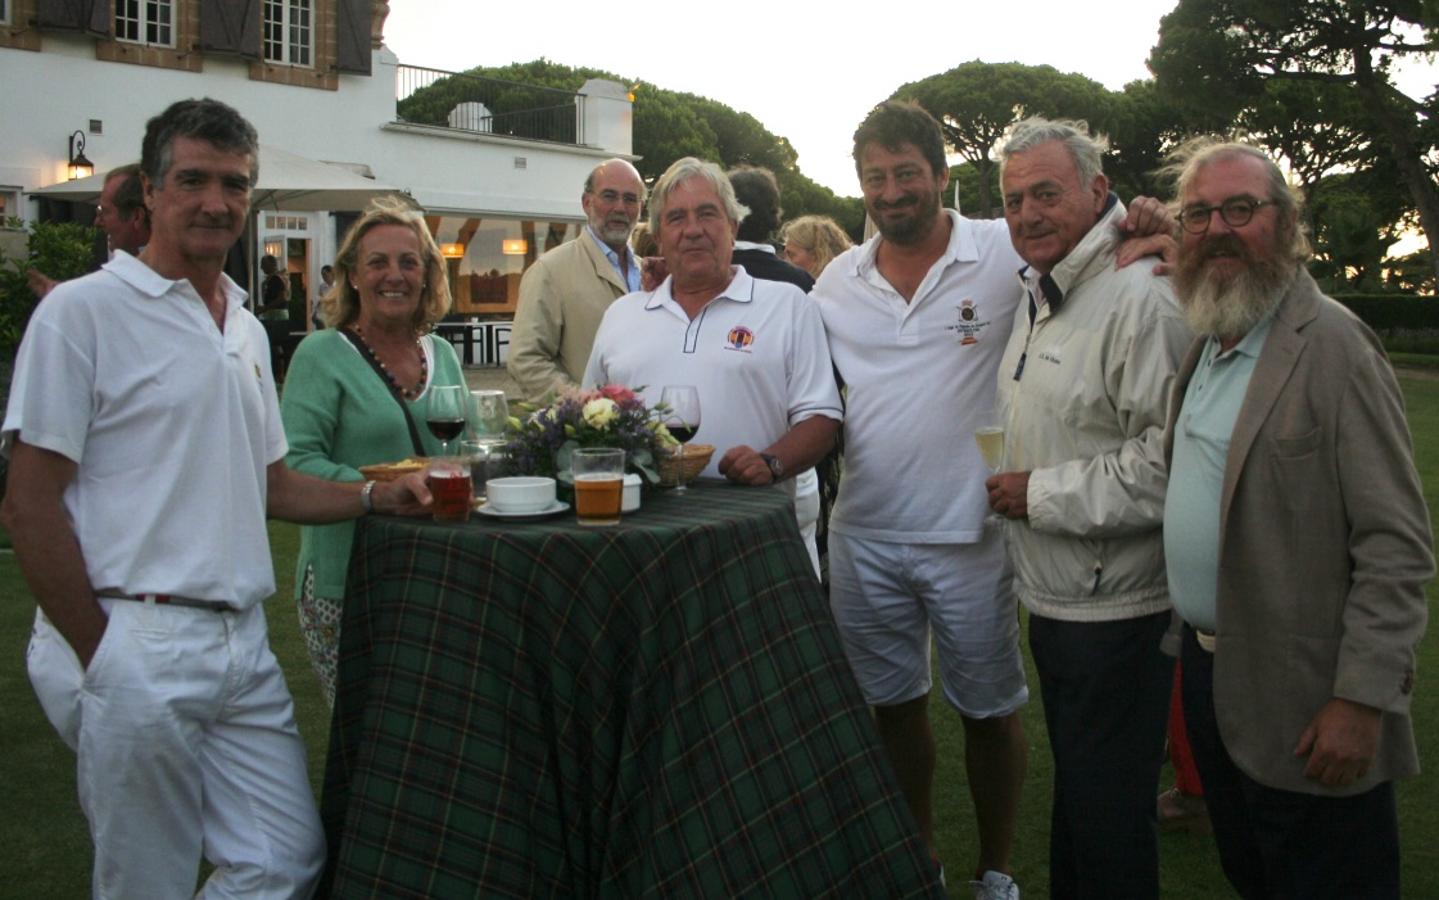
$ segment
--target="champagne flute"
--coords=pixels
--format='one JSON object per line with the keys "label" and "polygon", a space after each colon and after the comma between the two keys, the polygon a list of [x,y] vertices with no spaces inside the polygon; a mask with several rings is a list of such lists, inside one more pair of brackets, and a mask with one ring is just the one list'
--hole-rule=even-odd
{"label": "champagne flute", "polygon": [[426,417],[427,426],[432,435],[441,442],[442,455],[449,455],[449,443],[463,432],[466,422],[464,400],[465,396],[463,387],[455,385],[433,386],[429,389]]}
{"label": "champagne flute", "polygon": [[[997,410],[992,410],[979,418],[975,433],[975,439],[986,467],[990,475],[998,474],[1003,466],[1005,445],[1005,429],[1000,416]],[[1005,518],[997,513],[991,512],[986,518],[986,524],[995,527],[1001,526]]]}
{"label": "champagne flute", "polygon": [[692,385],[667,385],[662,388],[661,404],[667,407],[663,420],[668,431],[681,445],[674,451],[678,465],[676,493],[686,491],[686,480],[683,463],[684,447],[696,434],[701,424],[701,411],[697,388]]}

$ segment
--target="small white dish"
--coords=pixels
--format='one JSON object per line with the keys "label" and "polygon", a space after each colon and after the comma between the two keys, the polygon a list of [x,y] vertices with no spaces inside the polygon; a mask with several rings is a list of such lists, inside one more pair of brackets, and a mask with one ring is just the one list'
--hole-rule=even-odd
{"label": "small white dish", "polygon": [[514,511],[497,509],[487,502],[477,507],[476,511],[481,514],[499,519],[516,519],[539,518],[547,517],[571,509],[570,504],[560,501],[553,501],[551,505],[535,510]]}
{"label": "small white dish", "polygon": [[502,510],[508,513],[539,514],[551,508],[557,499],[555,479],[547,477],[523,476],[491,478],[486,482],[484,492],[490,505],[496,510]]}

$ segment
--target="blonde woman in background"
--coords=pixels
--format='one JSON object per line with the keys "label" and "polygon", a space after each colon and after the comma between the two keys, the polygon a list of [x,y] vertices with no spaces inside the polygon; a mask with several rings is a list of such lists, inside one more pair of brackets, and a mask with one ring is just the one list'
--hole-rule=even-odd
{"label": "blonde woman in background", "polygon": [[782,228],[781,237],[785,255],[791,263],[803,269],[816,279],[831,260],[851,247],[852,243],[847,235],[834,220],[826,216],[808,215],[792,220]]}

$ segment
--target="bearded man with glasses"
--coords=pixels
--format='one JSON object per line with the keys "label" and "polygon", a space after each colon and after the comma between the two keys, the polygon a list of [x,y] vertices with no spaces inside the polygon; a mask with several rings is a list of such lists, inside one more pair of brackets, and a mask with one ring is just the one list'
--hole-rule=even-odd
{"label": "bearded man with glasses", "polygon": [[1364,324],[1321,291],[1303,266],[1309,248],[1300,228],[1301,208],[1275,163],[1253,146],[1205,141],[1183,149],[1176,162],[1183,233],[1175,276],[1176,291],[1197,339],[1190,349],[1171,396],[1165,451],[1171,470],[1164,514],[1164,543],[1170,593],[1183,626],[1183,711],[1226,876],[1242,897],[1399,897],[1399,848],[1393,779],[1418,773],[1418,761],[1409,713],[1417,647],[1426,625],[1425,585],[1434,573],[1430,526],[1397,384],[1381,344]]}

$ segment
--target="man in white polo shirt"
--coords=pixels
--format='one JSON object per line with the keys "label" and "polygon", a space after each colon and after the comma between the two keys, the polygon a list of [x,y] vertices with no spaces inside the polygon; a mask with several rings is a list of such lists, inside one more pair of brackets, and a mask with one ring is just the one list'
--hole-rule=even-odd
{"label": "man in white polo shirt", "polygon": [[[631,293],[612,304],[600,325],[584,379],[585,386],[615,383],[644,388],[647,402],[656,402],[666,384],[696,384],[701,400],[701,423],[695,439],[721,449],[703,473],[750,485],[780,483],[792,494],[794,474],[810,468],[831,448],[842,414],[819,312],[800,289],[790,284],[754,279],[730,261],[737,228],[746,211],[736,200],[730,182],[716,165],[687,157],[674,163],[656,183],[651,197],[651,229],[657,235],[670,275],[653,291]],[[811,514],[806,544],[818,573]]]}
{"label": "man in white polo shirt", "polygon": [[[847,389],[844,472],[829,528],[831,602],[846,650],[923,838],[934,847],[931,787],[936,753],[928,715],[931,630],[937,647],[945,699],[960,713],[964,725],[966,766],[980,835],[972,888],[976,897],[1009,900],[1020,893],[1009,873],[1018,805],[1027,763],[1025,739],[1018,713],[1028,696],[1018,642],[1017,608],[1002,536],[986,527],[986,472],[973,436],[993,408],[997,370],[1021,295],[1014,276],[1021,266],[1003,221],[968,220],[940,205],[949,176],[939,124],[918,105],[891,101],[877,106],[856,131],[853,153],[867,211],[879,230],[876,237],[830,262],[811,294],[823,315],[834,363]],[[1149,234],[1169,229],[1156,202],[1133,203],[1129,222]],[[1154,239],[1126,244],[1125,262],[1153,247]]]}
{"label": "man in white polo shirt", "polygon": [[27,660],[32,682],[48,717],[77,755],[78,791],[95,847],[93,894],[98,897],[176,897],[193,895],[201,852],[215,867],[204,894],[258,898],[308,897],[324,859],[324,844],[289,693],[268,643],[261,602],[275,590],[264,515],[314,522],[354,518],[374,507],[393,512],[421,512],[429,497],[418,477],[393,486],[342,484],[290,473],[263,327],[243,306],[245,293],[222,272],[226,253],[243,231],[258,165],[255,130],[234,109],[212,100],[185,100],[148,122],[141,171],[153,235],[138,259],[122,253],[97,273],[58,285],[32,319],[19,352],[0,448],[12,458],[8,491],[0,514],[39,607]]}

